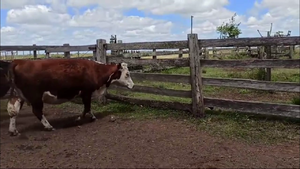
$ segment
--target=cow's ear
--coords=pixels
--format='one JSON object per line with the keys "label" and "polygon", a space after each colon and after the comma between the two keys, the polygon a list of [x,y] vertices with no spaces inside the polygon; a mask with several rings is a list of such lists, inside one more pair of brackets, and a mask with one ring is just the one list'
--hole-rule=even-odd
{"label": "cow's ear", "polygon": [[123,63],[125,62],[121,63],[121,68],[123,69],[127,69],[127,65],[128,67],[127,63]]}

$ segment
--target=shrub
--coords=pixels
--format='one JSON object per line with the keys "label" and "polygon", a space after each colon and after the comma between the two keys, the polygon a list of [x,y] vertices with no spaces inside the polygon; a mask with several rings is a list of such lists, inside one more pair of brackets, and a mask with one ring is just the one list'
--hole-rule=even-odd
{"label": "shrub", "polygon": [[294,97],[292,100],[292,104],[299,105],[300,105],[300,97],[298,96],[299,97]]}

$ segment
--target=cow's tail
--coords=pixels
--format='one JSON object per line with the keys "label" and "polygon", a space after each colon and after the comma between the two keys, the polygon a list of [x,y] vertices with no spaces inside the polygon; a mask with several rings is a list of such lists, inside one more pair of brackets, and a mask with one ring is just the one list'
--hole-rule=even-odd
{"label": "cow's tail", "polygon": [[21,99],[21,105],[20,109],[21,109],[25,101],[26,101],[28,105],[28,103],[27,99],[23,96],[22,92],[16,87],[15,82],[15,67],[18,65],[13,62],[12,62],[9,67],[8,72],[8,79],[11,87],[10,96],[10,97],[17,96]]}
{"label": "cow's tail", "polygon": [[11,98],[14,94],[15,89],[16,91],[16,87],[14,81],[15,76],[14,75],[15,71],[14,70],[17,65],[12,62],[9,67],[8,70],[8,80],[11,87],[11,91],[10,94]]}

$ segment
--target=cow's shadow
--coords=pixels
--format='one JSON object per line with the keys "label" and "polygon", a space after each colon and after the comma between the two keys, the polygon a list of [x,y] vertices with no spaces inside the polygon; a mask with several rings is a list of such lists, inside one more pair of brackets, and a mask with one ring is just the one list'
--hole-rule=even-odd
{"label": "cow's shadow", "polygon": [[[75,114],[71,116],[60,118],[48,119],[49,123],[57,130],[58,129],[70,128],[74,127],[81,126],[91,123],[94,123],[102,119],[111,114],[113,113],[111,112],[104,112],[98,113],[96,112],[94,113],[97,119],[95,120],[97,121],[91,121],[91,119],[89,115],[87,114],[84,118],[79,121],[76,121],[76,120],[80,114]],[[40,121],[36,123],[32,124],[22,128],[23,129],[19,129],[20,133],[26,133],[32,131],[46,131]],[[29,121],[28,123],[30,123]]]}

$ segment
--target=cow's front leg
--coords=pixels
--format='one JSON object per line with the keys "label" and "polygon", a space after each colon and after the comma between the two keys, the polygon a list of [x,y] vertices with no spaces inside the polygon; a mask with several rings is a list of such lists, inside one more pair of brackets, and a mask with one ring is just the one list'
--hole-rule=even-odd
{"label": "cow's front leg", "polygon": [[46,130],[51,131],[55,130],[50,124],[46,118],[43,113],[43,102],[41,101],[39,101],[32,104],[32,111],[35,116],[40,120]]}
{"label": "cow's front leg", "polygon": [[84,109],[81,115],[82,116],[79,116],[76,120],[76,121],[80,121],[81,119],[85,118],[85,116],[87,113],[90,114],[91,121],[95,121],[96,119],[95,115],[91,112],[91,98],[92,94],[88,94],[82,93],[82,100],[84,107]]}
{"label": "cow's front leg", "polygon": [[19,98],[13,98],[9,99],[9,100],[7,104],[7,110],[9,117],[10,115],[9,132],[11,136],[16,136],[20,134],[17,129],[16,126],[16,119],[18,115],[20,110],[22,107],[24,103],[24,101]]}

